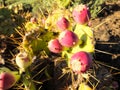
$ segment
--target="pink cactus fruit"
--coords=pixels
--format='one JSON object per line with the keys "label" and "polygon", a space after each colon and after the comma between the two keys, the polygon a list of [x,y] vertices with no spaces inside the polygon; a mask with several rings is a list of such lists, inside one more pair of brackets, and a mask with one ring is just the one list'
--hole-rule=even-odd
{"label": "pink cactus fruit", "polygon": [[64,17],[60,17],[57,22],[57,24],[56,22],[57,26],[60,30],[64,30],[68,28],[69,26],[69,21]]}
{"label": "pink cactus fruit", "polygon": [[80,24],[84,24],[87,23],[90,17],[90,12],[87,6],[82,4],[78,5],[78,6],[74,8],[73,13],[72,11],[73,18],[76,22]]}
{"label": "pink cactus fruit", "polygon": [[31,17],[30,22],[35,23],[37,23],[37,18],[35,17]]}
{"label": "pink cactus fruit", "polygon": [[119,87],[119,85],[117,81],[113,81],[112,84],[112,88],[113,86],[114,90],[117,90]]}
{"label": "pink cactus fruit", "polygon": [[15,78],[12,74],[7,72],[4,72],[0,74],[0,90],[5,90],[10,88],[14,85],[16,81]]}
{"label": "pink cactus fruit", "polygon": [[62,46],[68,47],[72,47],[76,45],[78,41],[78,39],[77,35],[73,32],[69,30],[64,30],[66,31],[62,31],[59,36],[58,39],[59,37],[59,42],[60,42]]}
{"label": "pink cactus fruit", "polygon": [[61,52],[63,48],[61,44],[59,43],[58,39],[53,39],[49,41],[48,44],[48,48],[51,52],[56,53],[60,53]]}
{"label": "pink cactus fruit", "polygon": [[89,53],[83,51],[79,51],[81,52],[78,52],[74,54],[73,55],[70,60],[70,65],[73,71],[78,74],[80,73],[84,73],[85,72],[90,68],[92,60],[91,55],[90,57]]}

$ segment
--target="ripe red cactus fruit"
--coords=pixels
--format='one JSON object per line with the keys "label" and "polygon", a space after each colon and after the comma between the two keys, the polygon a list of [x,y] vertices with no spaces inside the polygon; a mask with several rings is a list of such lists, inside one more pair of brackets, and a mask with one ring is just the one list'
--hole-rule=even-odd
{"label": "ripe red cactus fruit", "polygon": [[5,90],[10,88],[15,84],[16,80],[13,74],[8,72],[2,72],[0,75],[0,90]]}
{"label": "ripe red cactus fruit", "polygon": [[90,18],[90,12],[87,6],[82,4],[78,5],[78,6],[74,8],[73,13],[72,11],[73,18],[76,22],[80,24],[84,24],[87,23]]}
{"label": "ripe red cactus fruit", "polygon": [[51,52],[56,53],[60,53],[61,52],[63,48],[61,44],[60,44],[58,39],[53,39],[49,41],[48,44],[48,48]]}
{"label": "ripe red cactus fruit", "polygon": [[76,45],[78,41],[78,39],[77,35],[73,32],[69,30],[64,30],[66,31],[62,31],[59,36],[58,39],[59,37],[59,42],[60,42],[62,46],[68,47],[72,47]]}
{"label": "ripe red cactus fruit", "polygon": [[68,28],[69,26],[69,21],[64,17],[60,17],[57,22],[57,24],[56,22],[57,26],[60,30],[64,30]]}
{"label": "ripe red cactus fruit", "polygon": [[90,67],[92,62],[92,58],[89,53],[83,51],[79,51],[81,52],[78,52],[74,54],[73,55],[70,60],[70,65],[73,71],[78,74],[81,73],[83,73],[87,71]]}

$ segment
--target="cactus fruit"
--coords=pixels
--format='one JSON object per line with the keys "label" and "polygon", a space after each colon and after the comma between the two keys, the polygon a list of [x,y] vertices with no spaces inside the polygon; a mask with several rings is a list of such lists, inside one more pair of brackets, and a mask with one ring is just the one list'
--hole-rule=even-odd
{"label": "cactus fruit", "polygon": [[11,71],[9,68],[5,67],[1,67],[0,70],[0,90],[5,90],[10,88],[14,86],[17,81],[19,80],[20,76],[17,71]]}
{"label": "cactus fruit", "polygon": [[24,72],[26,68],[30,66],[32,62],[32,61],[26,52],[20,52],[16,57],[15,61],[16,59],[16,64],[17,64],[21,71],[22,72]]}
{"label": "cactus fruit", "polygon": [[73,13],[72,11],[73,18],[76,22],[80,24],[84,24],[87,23],[90,17],[90,13],[88,7],[85,5],[82,4],[78,5],[78,6],[74,8]]}
{"label": "cactus fruit", "polygon": [[48,47],[51,52],[56,53],[60,53],[61,52],[63,48],[61,44],[59,43],[58,39],[53,39],[48,42]]}
{"label": "cactus fruit", "polygon": [[78,39],[77,35],[73,32],[69,30],[64,30],[66,31],[62,31],[59,36],[59,42],[60,42],[62,46],[68,47],[72,47],[76,45],[78,41]]}
{"label": "cactus fruit", "polygon": [[81,52],[78,52],[72,55],[71,59],[70,60],[70,64],[71,68],[74,72],[80,74],[78,73],[83,73],[87,71],[90,67],[91,65],[92,59],[89,54],[89,53],[83,51],[79,51]]}
{"label": "cactus fruit", "polygon": [[69,21],[64,17],[60,17],[62,18],[59,18],[56,24],[57,24],[57,26],[60,30],[64,30],[68,28],[69,26]]}

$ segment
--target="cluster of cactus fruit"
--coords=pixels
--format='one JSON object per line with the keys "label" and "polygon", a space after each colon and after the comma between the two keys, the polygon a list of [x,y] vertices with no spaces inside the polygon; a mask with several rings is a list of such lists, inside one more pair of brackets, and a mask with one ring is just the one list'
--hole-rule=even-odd
{"label": "cluster of cactus fruit", "polygon": [[[68,62],[68,66],[74,73],[79,75],[80,74],[86,73],[87,71],[90,67],[92,63],[92,55],[94,52],[94,40],[93,33],[91,29],[88,25],[90,17],[90,13],[88,7],[86,5],[80,4],[72,10],[72,15],[73,21],[70,22],[70,19],[68,18],[64,15],[58,15],[58,19],[57,17],[56,22],[57,29],[59,29],[59,33],[57,37],[53,39],[51,39],[48,43],[48,47],[51,52],[56,53],[61,53],[62,55],[62,57],[66,58]],[[79,90],[93,90],[90,87],[83,83],[81,83],[82,87],[80,86],[79,85]],[[55,15],[56,14],[53,14],[53,18]],[[47,23],[49,23],[48,21]]]}
{"label": "cluster of cactus fruit", "polygon": [[70,65],[69,65],[72,69],[75,72],[79,74],[79,73],[83,72],[83,73],[87,71],[90,67],[92,60],[91,53],[94,53],[94,46],[93,42],[94,40],[93,33],[89,26],[87,25],[89,21],[90,17],[90,13],[88,7],[86,5],[80,4],[82,5],[79,5],[73,9],[72,14],[73,20],[75,21],[74,25],[74,29],[73,31],[73,27],[70,31],[69,28],[70,27],[72,26],[69,26],[71,22],[64,16],[60,17],[59,16],[57,21],[56,19],[56,25],[58,29],[60,29],[58,37],[57,37],[53,39],[48,42],[48,47],[51,52],[56,53],[62,53],[67,54],[69,60],[67,61],[70,61]]}
{"label": "cluster of cactus fruit", "polygon": [[[55,53],[63,55],[61,56],[67,59],[68,63],[68,67],[71,69],[77,74],[85,73],[90,67],[92,62],[92,53],[94,53],[94,46],[93,42],[94,40],[93,33],[91,29],[88,25],[89,19],[90,19],[90,15],[88,7],[86,5],[80,4],[72,10],[72,14],[70,10],[57,10],[58,13],[55,12],[47,18],[45,22],[43,23],[45,27],[41,27],[37,21],[37,20],[35,17],[31,18],[30,22],[26,24],[26,32],[27,32],[23,39],[22,46],[23,49],[21,49],[19,54],[16,55],[16,60],[15,58],[16,63],[20,69],[20,75],[23,72],[32,64],[35,53],[41,50],[46,49],[45,47],[46,47],[50,50],[48,51]],[[15,75],[11,73],[13,71],[7,70],[5,73],[4,70],[6,69],[0,69],[0,89],[2,90],[11,88],[15,83],[18,79],[19,78],[15,78]],[[50,33],[51,37],[48,38],[50,39],[49,41],[44,38],[39,38],[40,35],[42,35],[41,32],[45,33],[46,28],[49,32],[56,32],[57,30],[58,36],[51,36],[54,34]],[[88,90],[92,90],[91,88],[89,89],[85,89]],[[9,78],[9,81],[5,81],[8,80]],[[83,89],[78,89],[81,90]],[[53,27],[54,25],[54,29]]]}

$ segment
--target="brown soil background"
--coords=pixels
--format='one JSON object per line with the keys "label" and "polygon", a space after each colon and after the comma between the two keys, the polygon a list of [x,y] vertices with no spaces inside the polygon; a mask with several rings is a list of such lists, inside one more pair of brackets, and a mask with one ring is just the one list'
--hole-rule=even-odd
{"label": "brown soil background", "polygon": [[90,22],[92,22],[92,26],[93,28],[96,41],[96,59],[102,61],[103,61],[110,64],[110,65],[114,66],[118,68],[120,68],[120,3],[116,4],[110,4],[106,5],[106,9],[102,11],[98,18],[95,19]]}
{"label": "brown soil background", "polygon": [[[96,47],[95,60],[97,60],[104,63],[105,64],[118,69],[118,71],[114,71],[114,73],[117,72],[119,72],[120,68],[120,2],[116,3],[118,4],[114,3],[110,3],[105,5],[105,9],[100,13],[98,18],[92,20],[91,23],[92,21],[92,26],[93,28],[96,41]],[[113,75],[113,80],[117,81],[119,83],[119,87],[120,85],[120,76],[118,73],[117,75]],[[115,89],[117,90],[120,90],[120,86],[119,88]],[[109,82],[108,80],[106,83]],[[99,90],[101,90],[100,87]],[[104,80],[103,81],[104,83]]]}

